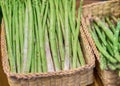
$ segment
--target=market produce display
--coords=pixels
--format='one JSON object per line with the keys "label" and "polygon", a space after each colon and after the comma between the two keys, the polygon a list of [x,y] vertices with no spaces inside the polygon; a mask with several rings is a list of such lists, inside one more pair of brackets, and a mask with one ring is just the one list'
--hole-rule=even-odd
{"label": "market produce display", "polygon": [[97,48],[100,53],[100,63],[101,69],[105,69],[118,70],[119,72],[120,68],[120,18],[118,18],[111,16],[113,17],[106,17],[101,19],[96,17],[95,16],[92,20],[91,18],[91,28],[90,30],[92,37],[93,38]]}
{"label": "market produce display", "polygon": [[[50,72],[63,70],[67,70],[80,67],[81,66],[85,65],[85,60],[84,60],[79,36],[81,15],[82,7],[83,0],[80,1],[80,5],[77,18],[76,17],[76,0],[0,0],[1,9],[2,9],[4,23],[5,27],[6,39],[7,52],[9,61],[10,69],[12,72],[17,73],[25,73],[46,72]],[[115,60],[115,64],[117,62],[116,58]]]}

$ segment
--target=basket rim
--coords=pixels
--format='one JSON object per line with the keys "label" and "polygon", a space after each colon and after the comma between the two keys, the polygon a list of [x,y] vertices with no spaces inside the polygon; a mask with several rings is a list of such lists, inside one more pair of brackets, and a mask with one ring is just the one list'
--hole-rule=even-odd
{"label": "basket rim", "polygon": [[94,64],[88,65],[87,63],[87,65],[79,67],[79,68],[72,69],[68,70],[64,70],[53,72],[39,73],[26,73],[28,74],[22,73],[11,73],[13,72],[6,73],[8,76],[9,77],[17,79],[15,78],[19,79],[23,79],[22,78],[26,79],[30,79],[38,77],[39,78],[45,77],[43,78],[48,77],[55,77],[59,76],[57,77],[63,76],[67,76],[75,74],[80,72],[84,72],[87,71],[88,72],[96,66]]}
{"label": "basket rim", "polygon": [[[4,64],[6,64],[6,62],[4,62],[4,57],[3,59],[2,57],[2,61],[3,69],[7,76],[8,77],[15,79],[19,79],[17,80],[22,79],[26,79],[27,80],[28,79],[41,78],[45,77],[43,78],[48,77],[55,77],[60,76],[58,77],[63,76],[67,76],[72,75],[78,73],[84,74],[84,72],[88,72],[92,70],[93,70],[93,69],[95,66],[95,59],[93,53],[93,52],[90,52],[93,54],[90,56],[91,60],[90,58],[91,62],[89,63],[87,63],[83,66],[76,68],[68,70],[63,70],[51,72],[39,73],[26,73],[28,74],[22,73],[12,73],[11,71],[4,67]],[[4,22],[2,19],[1,30],[5,29],[4,28]],[[90,46],[89,43],[88,45]],[[7,58],[8,60],[8,55]],[[2,48],[0,49],[2,50]],[[0,52],[2,53],[4,52]],[[91,50],[92,51],[92,48]],[[3,54],[2,56],[3,57]]]}
{"label": "basket rim", "polygon": [[120,1],[120,0],[110,0],[106,1],[94,2],[90,4],[85,5],[84,4],[83,9],[86,8],[96,5],[107,3],[113,2]]}

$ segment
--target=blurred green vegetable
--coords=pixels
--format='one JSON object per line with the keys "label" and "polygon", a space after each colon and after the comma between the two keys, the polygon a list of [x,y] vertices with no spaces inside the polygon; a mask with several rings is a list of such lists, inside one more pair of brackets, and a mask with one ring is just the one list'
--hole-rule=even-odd
{"label": "blurred green vegetable", "polygon": [[2,11],[5,28],[7,47],[7,51],[9,59],[10,69],[12,72],[19,73],[23,72],[21,73],[48,72],[64,70],[68,70],[74,68],[80,67],[81,65],[85,65],[85,62],[81,47],[79,34],[80,30],[81,13],[82,9],[83,0],[80,1],[80,6],[78,11],[78,15],[76,18],[76,1],[74,0],[0,0],[0,4]]}
{"label": "blurred green vegetable", "polygon": [[117,65],[120,65],[120,47],[119,49],[120,42],[119,38],[120,34],[120,21],[119,19],[115,17],[110,17],[112,18],[106,17],[104,22],[103,20],[102,22],[102,19],[100,19],[96,17],[95,17],[91,23],[91,33],[97,48],[100,53],[100,63],[101,69],[107,69],[116,70],[120,70],[119,66]]}

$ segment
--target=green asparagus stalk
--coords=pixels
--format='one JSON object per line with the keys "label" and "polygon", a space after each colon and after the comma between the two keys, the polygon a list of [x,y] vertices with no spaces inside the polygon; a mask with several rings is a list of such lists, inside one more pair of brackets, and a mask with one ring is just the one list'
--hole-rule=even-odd
{"label": "green asparagus stalk", "polygon": [[66,6],[64,6],[65,10],[65,57],[64,70],[68,70],[70,67],[70,57],[71,59],[70,52],[70,32],[68,20],[68,12],[69,14],[68,7],[68,2],[69,1],[65,0],[64,4],[65,3],[64,5]]}
{"label": "green asparagus stalk", "polygon": [[118,22],[115,32],[113,42],[113,47],[114,51],[113,52],[115,53],[115,57],[120,63],[120,59],[119,56],[120,58],[119,49],[118,51],[119,47],[119,43],[118,39],[119,41],[118,37],[119,39],[120,27],[120,22]]}
{"label": "green asparagus stalk", "polygon": [[107,62],[107,64],[108,68],[112,70],[116,70],[116,66],[110,62]]}
{"label": "green asparagus stalk", "polygon": [[100,52],[108,59],[109,59],[111,63],[116,63],[118,61],[115,59],[107,53],[101,45],[99,41],[95,32],[93,32],[95,33],[91,32],[92,36],[97,47]]}
{"label": "green asparagus stalk", "polygon": [[75,33],[74,37],[75,35],[74,40],[74,44],[72,45],[74,45],[73,49],[74,47],[73,54],[73,68],[76,68],[76,65],[77,61],[76,63],[77,59],[77,46],[78,48],[77,44],[78,45],[77,43],[80,29],[80,25],[81,23],[80,22],[81,18],[81,14],[82,8],[83,0],[80,1],[80,6],[78,12],[77,25],[75,32]]}
{"label": "green asparagus stalk", "polygon": [[12,4],[17,2],[18,1],[14,1],[12,2],[11,0],[7,0],[8,5],[7,3],[8,6],[5,8],[7,8],[6,13],[7,11],[7,15],[9,19],[8,20],[9,24],[8,22],[9,26],[9,35],[11,41],[12,36],[11,38],[12,34],[12,25],[11,27],[12,23],[12,7],[11,2]]}
{"label": "green asparagus stalk", "polygon": [[[72,24],[73,22],[73,27],[71,28],[75,29],[76,27],[76,0],[72,0],[72,5],[73,3],[72,9],[71,13],[72,11],[71,16],[72,14],[71,18],[72,16],[72,20],[70,20],[70,22],[73,21]],[[79,12],[78,16],[81,16],[80,15],[80,6],[78,11]],[[80,5],[82,4],[80,0]],[[79,17],[79,18],[80,18],[81,17]],[[79,22],[80,22],[80,21],[79,20]]]}
{"label": "green asparagus stalk", "polygon": [[32,57],[32,46],[33,40],[32,36],[33,32],[33,12],[32,7],[31,3],[32,5],[31,1],[27,0],[27,3],[26,1],[28,8],[28,21],[29,19],[28,25],[28,29],[29,27],[28,32],[28,41],[29,39],[28,46],[28,51],[27,55],[28,53],[27,57],[28,55],[27,60],[30,60],[28,61],[27,61],[25,73],[29,73],[30,69],[31,62],[30,64]]}
{"label": "green asparagus stalk", "polygon": [[18,10],[17,12],[18,8],[19,10],[18,5],[16,5],[15,4],[19,4],[18,3],[17,1],[14,3],[15,6],[15,21],[16,25],[15,23],[16,35],[15,39],[16,43],[16,58],[17,68],[17,72],[20,73],[21,71],[20,67],[21,65],[20,60],[21,62],[20,55],[20,47],[19,44],[20,46],[19,41],[19,35],[20,37],[19,31],[19,27],[18,22],[19,24],[18,20],[19,16],[18,18]]}
{"label": "green asparagus stalk", "polygon": [[[35,58],[32,58],[31,62],[30,71],[31,73],[35,73]],[[34,56],[33,54],[32,56]]]}
{"label": "green asparagus stalk", "polygon": [[100,66],[102,70],[107,69],[107,63],[106,59],[103,54],[100,54]]}
{"label": "green asparagus stalk", "polygon": [[[40,38],[39,36],[40,40],[40,48],[42,61],[42,66],[43,72],[47,72],[47,64],[45,50],[45,39],[44,41],[45,37],[45,31],[43,25],[41,24],[39,27],[39,32],[40,36],[39,34]],[[41,23],[42,23],[42,18],[45,8],[45,4],[46,0],[43,0],[43,2],[41,8],[41,14],[40,12],[41,19],[40,17],[41,21],[40,19]],[[38,14],[38,16],[39,16],[39,15]]]}
{"label": "green asparagus stalk", "polygon": [[28,16],[29,12],[28,14],[28,8],[26,3],[25,2],[26,7],[25,12],[26,10],[25,14],[25,18],[24,31],[25,36],[24,37],[24,55],[23,59],[22,72],[24,73],[28,71],[27,66],[29,64],[26,63],[28,59],[27,56],[28,58]]}
{"label": "green asparagus stalk", "polygon": [[62,70],[64,67],[64,51],[63,46],[64,48],[63,43],[63,38],[60,24],[59,13],[58,15],[59,11],[58,9],[59,1],[57,0],[55,2],[56,8],[56,12],[57,22],[57,26],[58,26],[56,30],[57,31],[58,43],[59,48],[60,52],[61,62],[62,66]]}
{"label": "green asparagus stalk", "polygon": [[57,53],[57,48],[55,36],[55,20],[56,22],[55,15],[56,17],[54,10],[55,12],[54,7],[55,9],[54,1],[52,0],[49,1],[50,5],[50,19],[51,17],[50,22],[49,34],[50,38],[50,43],[52,54],[55,66],[55,70],[57,71],[60,70],[60,64],[59,59]]}
{"label": "green asparagus stalk", "polygon": [[78,43],[78,48],[77,52],[78,50],[77,54],[78,52],[78,57],[80,61],[81,66],[85,65],[85,61],[82,51],[79,41],[78,41],[77,45]]}
{"label": "green asparagus stalk", "polygon": [[99,18],[95,18],[95,20],[98,25],[99,26],[104,30],[107,36],[110,40],[112,43],[114,38],[114,37],[112,32],[110,31],[108,27],[105,26],[105,23],[101,22]]}
{"label": "green asparagus stalk", "polygon": [[[23,43],[24,39],[24,28],[23,30],[24,26],[23,28],[24,24],[24,8],[25,10],[24,3],[21,1],[19,1],[19,9],[18,14],[19,12],[18,16],[19,14],[18,19],[19,17],[18,21],[19,19],[18,23],[19,21],[19,37],[20,51],[20,69],[22,69],[22,64],[23,58],[23,54],[24,42]],[[14,31],[15,30],[11,31],[14,32]],[[14,35],[13,34],[13,36],[14,36]],[[13,45],[14,45],[14,44],[13,43]]]}
{"label": "green asparagus stalk", "polygon": [[65,25],[64,17],[65,19],[64,10],[65,10],[63,5],[62,0],[59,0],[58,3],[59,7],[58,5],[59,13],[58,15],[60,20],[59,19],[60,23],[62,32],[63,38],[65,41],[65,27],[64,23]]}
{"label": "green asparagus stalk", "polygon": [[[37,33],[38,31],[35,29],[38,28],[37,20],[36,9],[35,8],[36,2],[33,1],[35,0],[32,0],[31,4],[32,2],[32,8],[33,12],[32,10],[33,14],[33,22],[34,20],[33,25],[33,29],[34,27],[33,32],[33,36],[34,34],[33,40],[33,44],[34,48],[33,46],[34,50],[33,53],[34,51],[34,53],[32,57],[33,59],[34,57],[33,61],[34,61],[32,65],[34,68],[33,69],[35,70],[33,71],[37,73],[38,71],[38,62],[40,62],[40,61],[37,56],[38,56],[37,48],[38,49],[37,43],[38,45],[37,41],[38,43],[38,39],[36,38],[38,38]],[[40,66],[39,64],[39,68],[42,68]],[[37,32],[36,33],[36,31],[37,31]],[[39,57],[40,57],[40,56],[39,55]]]}
{"label": "green asparagus stalk", "polygon": [[34,1],[35,6],[34,7],[34,21],[35,35],[35,68],[36,72],[42,72],[42,62],[40,49],[40,45],[39,42],[40,44],[39,33],[38,28],[39,30],[38,25],[38,19],[37,21],[38,17],[37,14],[36,5],[39,3],[35,2]]}
{"label": "green asparagus stalk", "polygon": [[106,20],[109,26],[113,33],[115,32],[115,27],[112,23],[108,17],[106,17]]}
{"label": "green asparagus stalk", "polygon": [[95,24],[93,24],[98,35],[100,39],[100,41],[101,39],[103,43],[106,47],[107,43],[102,34],[100,31],[99,27],[94,23]]}
{"label": "green asparagus stalk", "polygon": [[9,21],[8,23],[9,19],[8,21],[8,16],[6,11],[8,11],[6,5],[7,7],[7,1],[1,0],[0,2],[2,10],[4,20],[5,26],[5,33],[7,34],[6,37],[7,44],[8,46],[7,45],[9,59],[10,63],[10,69],[12,72],[16,72],[15,58],[13,57],[12,46],[9,32]]}
{"label": "green asparagus stalk", "polygon": [[45,40],[46,46],[46,55],[48,68],[48,72],[53,72],[55,70],[54,63],[51,53],[50,48],[49,38],[47,29],[45,29],[45,36],[46,42]]}
{"label": "green asparagus stalk", "polygon": [[[40,11],[39,4],[37,4],[36,9],[38,21],[39,22],[38,26],[39,30],[38,28],[39,34],[40,46],[40,50],[42,63],[41,65],[42,65],[43,72],[46,72],[47,70],[47,64],[46,59],[45,48],[45,44],[44,40],[45,42],[44,37],[45,31],[42,25],[42,21],[41,18],[42,18],[45,7],[45,3],[43,0],[43,3],[41,7],[41,14]],[[39,16],[40,16],[40,17],[39,18]]]}

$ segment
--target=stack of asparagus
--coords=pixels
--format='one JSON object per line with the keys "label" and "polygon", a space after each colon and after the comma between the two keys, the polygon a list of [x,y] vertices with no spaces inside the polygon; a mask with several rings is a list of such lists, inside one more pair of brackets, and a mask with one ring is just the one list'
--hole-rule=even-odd
{"label": "stack of asparagus", "polygon": [[17,73],[25,73],[46,72],[50,72],[64,70],[68,70],[70,69],[79,67],[85,64],[80,43],[79,30],[80,32],[80,19],[82,7],[83,0],[80,1],[80,5],[77,20],[76,17],[76,0],[0,0],[0,4],[2,9],[3,17],[5,26],[6,38],[7,49],[10,67],[11,71]]}
{"label": "stack of asparagus", "polygon": [[93,19],[91,23],[91,31],[92,29],[91,33],[97,48],[98,48],[98,49],[100,53],[100,63],[101,69],[105,69],[118,70],[120,71],[120,36],[119,38],[120,34],[120,19],[112,16],[113,17],[106,17],[102,19],[96,18]]}

